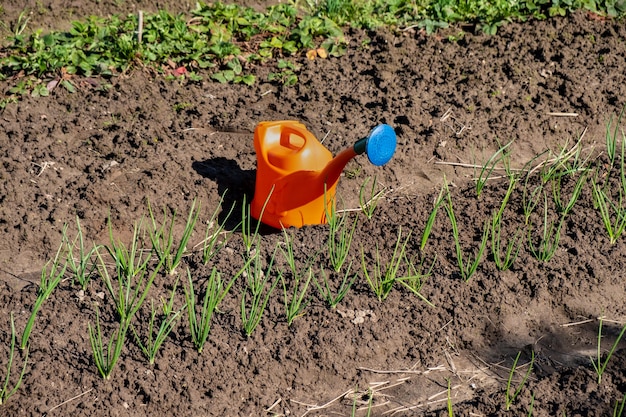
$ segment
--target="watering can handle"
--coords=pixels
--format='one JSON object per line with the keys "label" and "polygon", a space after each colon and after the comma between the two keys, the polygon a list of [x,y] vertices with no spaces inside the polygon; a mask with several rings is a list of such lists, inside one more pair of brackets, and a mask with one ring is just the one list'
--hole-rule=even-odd
{"label": "watering can handle", "polygon": [[[307,140],[304,134],[296,129],[287,126],[282,129],[280,136],[280,145],[283,147],[288,148],[297,152],[303,149],[306,145]],[[292,135],[298,136],[298,143],[294,143]]]}

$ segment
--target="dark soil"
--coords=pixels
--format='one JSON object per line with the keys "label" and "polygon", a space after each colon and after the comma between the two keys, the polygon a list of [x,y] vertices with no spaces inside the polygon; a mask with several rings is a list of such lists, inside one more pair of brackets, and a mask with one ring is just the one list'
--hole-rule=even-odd
{"label": "dark soil", "polygon": [[[115,238],[129,244],[133,226],[148,214],[148,201],[157,212],[178,213],[176,239],[195,198],[202,209],[185,258],[173,276],[160,272],[148,297],[160,303],[180,278],[174,306],[183,305],[187,267],[195,284],[203,288],[213,266],[229,278],[242,268],[241,205],[253,196],[256,164],[252,131],[261,120],[301,120],[335,155],[380,123],[392,124],[398,135],[398,149],[390,164],[377,169],[363,155],[350,162],[339,184],[339,208],[357,209],[360,184],[374,174],[387,191],[370,220],[357,210],[343,213],[359,223],[349,257],[357,281],[336,309],[329,308],[314,285],[309,288],[306,313],[287,326],[281,285],[273,292],[259,327],[247,338],[242,330],[240,306],[246,279],[239,278],[214,317],[209,338],[201,354],[192,345],[186,316],[180,321],[151,366],[130,336],[110,380],[103,380],[94,364],[87,328],[99,309],[106,341],[115,329],[114,305],[98,276],[83,293],[68,274],[38,314],[30,341],[30,353],[22,386],[0,409],[2,415],[93,416],[175,416],[351,415],[354,403],[364,416],[372,392],[372,415],[447,415],[448,396],[455,415],[608,416],[626,391],[626,353],[621,342],[610,359],[600,384],[590,361],[597,353],[598,317],[604,316],[602,345],[603,359],[626,321],[624,239],[611,244],[593,202],[589,182],[565,222],[554,258],[542,262],[533,255],[528,240],[538,245],[543,219],[543,200],[527,227],[522,214],[523,183],[517,187],[503,215],[506,241],[521,229],[522,249],[510,271],[496,269],[490,243],[476,273],[466,283],[459,275],[450,223],[442,207],[424,251],[418,250],[422,233],[445,178],[449,183],[465,256],[476,253],[484,225],[505,196],[507,181],[493,179],[477,198],[473,180],[480,170],[454,164],[482,165],[501,145],[512,141],[512,168],[533,166],[579,141],[594,167],[604,164],[605,126],[610,117],[619,113],[626,97],[626,27],[623,22],[599,20],[582,13],[570,17],[505,25],[495,37],[455,28],[431,37],[413,30],[372,32],[348,31],[350,47],[346,56],[326,60],[298,58],[300,83],[291,88],[265,82],[270,68],[257,68],[259,82],[252,87],[205,82],[171,82],[141,70],[109,80],[74,80],[79,89],[74,95],[57,88],[49,98],[26,98],[0,112],[0,378],[5,378],[12,311],[20,336],[35,301],[42,268],[60,246],[64,224],[73,238],[78,217],[87,241],[108,244],[108,218]],[[362,251],[370,269],[376,247],[389,260],[400,230],[404,237],[411,231],[407,256],[434,266],[421,291],[434,308],[398,283],[382,303],[370,289],[361,266]],[[64,28],[71,20],[90,14],[124,13],[161,7],[181,13],[193,6],[183,3],[55,1],[34,2],[31,27]],[[347,269],[334,273],[327,258],[327,225],[290,229],[299,266],[320,251],[313,264],[316,278],[325,273],[337,285]],[[232,203],[237,207],[225,225],[233,234],[226,247],[204,266],[198,244],[205,238],[205,226],[215,210],[223,221]],[[534,352],[535,360],[528,380],[506,412],[507,380],[517,352],[521,353],[511,389],[519,387]],[[269,257],[284,234],[264,228],[259,250]],[[24,2],[4,1],[2,21],[14,22]],[[139,332],[146,332],[149,301],[134,320]],[[288,267],[279,250],[272,279]],[[563,181],[564,195],[569,197],[576,175]],[[11,382],[25,355],[19,352]],[[3,94],[12,86],[10,79],[0,84]],[[220,209],[219,198],[226,191],[226,200]]]}

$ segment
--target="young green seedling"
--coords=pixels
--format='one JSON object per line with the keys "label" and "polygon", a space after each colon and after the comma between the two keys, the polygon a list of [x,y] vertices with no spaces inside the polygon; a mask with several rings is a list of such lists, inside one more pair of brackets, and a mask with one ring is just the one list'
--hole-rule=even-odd
{"label": "young green seedling", "polygon": [[[142,228],[143,219],[134,225],[132,240],[129,248],[120,241],[116,241],[113,235],[112,224],[110,217],[108,222],[109,232],[109,236],[110,244],[105,247],[115,263],[116,272],[119,277],[124,277],[131,280],[137,274],[144,273],[151,258],[151,251],[144,256],[143,254],[142,243],[145,239],[145,233]],[[99,251],[95,251],[100,259],[102,265],[104,264],[100,256]]]}
{"label": "young green seedling", "polygon": [[532,225],[529,227],[528,234],[529,249],[535,258],[544,262],[550,261],[555,254],[559,245],[562,227],[563,227],[565,218],[562,215],[557,222],[548,220],[548,209],[547,196],[544,192],[544,209],[542,233],[539,239],[538,245],[533,244],[532,231]]}
{"label": "young green seedling", "polygon": [[505,400],[505,408],[508,412],[511,406],[521,392],[533,368],[535,357],[534,350],[531,353],[531,359],[528,365],[528,368],[524,376],[516,389],[513,391],[512,387],[512,383],[513,377],[517,370],[517,364],[521,355],[521,352],[518,353],[509,374],[506,387]]}
{"label": "young green seedling", "polygon": [[338,215],[334,203],[325,209],[328,226],[328,238],[327,243],[329,260],[336,273],[340,271],[348,256],[358,221],[358,217],[355,218],[351,225],[347,219],[347,215]]}
{"label": "young green seedling", "polygon": [[251,256],[246,262],[244,269],[246,276],[246,287],[242,290],[241,305],[241,316],[244,333],[249,337],[254,331],[260,322],[271,295],[280,280],[277,278],[271,281],[271,274],[276,253],[276,247],[272,256],[264,271],[260,254],[260,249],[256,248],[251,254]]}
{"label": "young green seedling", "polygon": [[[67,235],[65,227],[63,230],[63,239],[67,253],[67,261],[68,269],[73,273],[73,279],[80,285],[83,290],[86,290],[91,278],[91,275],[97,267],[97,263],[94,256],[100,246],[94,244],[89,251],[85,246],[84,238],[78,215],[76,218],[77,234],[73,242]],[[78,251],[75,258],[75,250]]]}
{"label": "young green seedling", "polygon": [[146,280],[147,267],[143,266],[141,269],[135,270],[133,275],[127,275],[118,267],[116,270],[117,274],[115,286],[102,257],[98,250],[97,255],[100,262],[98,267],[106,288],[114,301],[120,322],[122,327],[130,325],[131,320],[142,305],[154,280],[160,271],[164,261],[162,258]]}
{"label": "young green seedling", "polygon": [[406,249],[411,235],[411,231],[403,241],[401,228],[399,228],[398,235],[390,261],[387,263],[383,263],[379,249],[377,244],[376,247],[373,271],[369,272],[366,262],[364,250],[365,249],[361,248],[361,257],[363,270],[368,283],[381,302],[387,298],[392,289],[395,282],[399,280],[404,280],[408,277],[399,277],[398,274],[402,261],[406,261]]}
{"label": "young green seedling", "polygon": [[285,278],[285,274],[281,271],[277,272],[282,284],[287,323],[290,326],[296,318],[304,314],[304,309],[308,303],[305,299],[310,283],[313,277],[312,264],[316,257],[314,256],[307,260],[305,267],[301,270],[297,267],[293,247],[293,238],[288,234],[287,230],[283,229],[284,241],[279,247],[285,258],[290,270],[290,279]]}
{"label": "young green seedling", "polygon": [[359,193],[359,202],[361,210],[366,216],[370,220],[373,216],[377,206],[380,199],[385,193],[386,189],[385,188],[378,190],[377,183],[377,179],[374,175],[371,186],[367,188],[369,181],[372,180],[371,177],[367,177],[364,181],[360,188]]}
{"label": "young green seedling", "polygon": [[357,274],[351,274],[352,262],[350,262],[342,279],[338,285],[333,285],[326,274],[324,268],[319,269],[322,276],[323,277],[321,281],[316,277],[314,277],[314,281],[320,293],[332,309],[335,309],[339,303],[343,300],[358,276]]}
{"label": "young green seedling", "polygon": [[126,339],[129,323],[123,321],[119,323],[119,328],[113,332],[108,344],[103,343],[103,334],[101,330],[98,310],[96,308],[96,323],[95,328],[88,322],[88,329],[90,342],[96,367],[103,378],[107,380],[110,379],[111,374],[117,362],[121,356],[122,349]]}
{"label": "young green seedling", "polygon": [[435,201],[434,206],[428,217],[422,236],[420,244],[420,251],[423,251],[430,236],[434,222],[436,218],[437,213],[440,207],[445,201],[444,190],[446,190],[448,186],[444,186],[440,191],[439,195]]}
{"label": "young green seedling", "polygon": [[473,276],[477,269],[487,244],[490,230],[487,222],[484,224],[482,238],[476,256],[472,258],[472,255],[468,255],[466,260],[461,246],[459,231],[453,207],[451,196],[446,183],[447,197],[448,204],[445,207],[451,224],[456,256],[460,274],[463,280],[467,282]]}
{"label": "young green seedling", "polygon": [[142,341],[140,336],[132,324],[131,329],[135,337],[137,344],[148,359],[150,364],[153,365],[157,354],[160,348],[177,323],[180,315],[187,306],[185,305],[175,312],[173,306],[176,290],[178,283],[177,279],[167,301],[163,301],[161,322],[155,333],[155,323],[157,316],[158,310],[154,305],[154,300],[151,300],[151,312],[148,324],[147,335],[145,342]]}
{"label": "young green seedling", "polygon": [[[216,208],[207,224],[205,235],[205,239],[201,242],[202,248],[202,260],[205,265],[222,249],[226,246],[233,232],[226,232],[225,227],[226,223],[234,210],[236,204],[233,204],[228,212],[221,222],[217,221],[218,213],[222,206],[225,195],[225,191],[221,197],[217,208]],[[225,234],[227,235],[223,240],[220,240],[221,236]]]}
{"label": "young green seedling", "polygon": [[13,314],[11,311],[10,319],[11,334],[9,348],[9,355],[6,367],[6,373],[3,384],[0,388],[0,407],[14,394],[15,394],[21,385],[28,361],[29,349],[27,349],[23,360],[22,369],[17,380],[12,383],[11,376],[14,361],[16,357],[17,347],[16,343],[17,337]]}
{"label": "young green seedling", "polygon": [[509,148],[514,141],[511,141],[505,145],[500,147],[489,159],[482,167],[479,175],[476,180],[476,194],[479,198],[487,180],[491,179],[491,175],[499,162],[504,162],[505,166],[508,166],[508,162],[507,162],[510,157],[510,152]]}
{"label": "young green seedling", "polygon": [[170,274],[174,274],[176,269],[185,253],[187,245],[195,227],[200,211],[200,203],[196,211],[196,201],[194,198],[184,229],[183,234],[180,240],[177,248],[174,248],[174,230],[176,213],[174,212],[168,224],[167,214],[165,208],[163,214],[163,221],[158,225],[156,221],[150,204],[148,205],[152,228],[150,232],[150,239],[152,243],[153,249],[160,261],[163,262],[166,272]]}
{"label": "young green seedling", "polygon": [[603,321],[604,317],[602,315],[599,319],[599,327],[597,341],[597,356],[595,360],[591,358],[592,365],[598,376],[597,384],[600,384],[608,363],[620,342],[626,331],[626,325],[623,327],[608,353],[607,352],[606,358],[602,361],[601,345],[602,333]]}
{"label": "young green seedling", "polygon": [[[37,296],[32,308],[31,313],[24,329],[21,340],[20,348],[23,349],[27,348],[29,338],[34,324],[35,319],[45,300],[47,300],[59,284],[64,276],[67,266],[66,262],[62,267],[60,264],[60,253],[64,246],[62,243],[56,254],[54,259],[50,261],[42,268],[40,284],[37,294]],[[66,224],[63,231],[65,233],[67,226]]]}

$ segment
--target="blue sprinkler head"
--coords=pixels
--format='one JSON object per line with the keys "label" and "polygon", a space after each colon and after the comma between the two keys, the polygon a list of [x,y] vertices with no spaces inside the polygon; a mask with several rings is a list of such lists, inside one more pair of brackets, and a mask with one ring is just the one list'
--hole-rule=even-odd
{"label": "blue sprinkler head", "polygon": [[381,124],[372,129],[367,137],[358,141],[354,146],[354,149],[357,154],[366,153],[371,163],[377,166],[381,166],[387,163],[392,157],[396,148],[397,140],[395,132],[393,128],[386,124]]}

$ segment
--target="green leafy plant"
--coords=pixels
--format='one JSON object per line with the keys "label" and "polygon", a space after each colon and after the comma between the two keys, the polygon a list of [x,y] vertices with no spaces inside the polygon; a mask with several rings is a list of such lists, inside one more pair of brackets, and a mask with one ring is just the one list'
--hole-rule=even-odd
{"label": "green leafy plant", "polygon": [[148,359],[150,364],[153,365],[157,354],[164,342],[176,325],[180,315],[187,306],[185,305],[175,312],[173,306],[178,280],[177,280],[173,287],[168,300],[163,300],[161,319],[157,329],[155,324],[159,310],[154,305],[154,300],[151,300],[151,311],[147,329],[147,335],[144,342],[132,324],[131,329],[135,337],[137,344]]}
{"label": "green leafy plant", "polygon": [[296,73],[300,70],[300,66],[293,62],[283,59],[279,59],[277,64],[278,72],[270,72],[268,75],[268,81],[273,82],[277,82],[283,85],[288,86],[292,86],[296,85],[298,81],[298,77]]}
{"label": "green leafy plant", "polygon": [[96,367],[103,378],[109,380],[117,362],[121,356],[127,333],[129,324],[128,322],[119,322],[119,328],[113,332],[107,344],[103,342],[103,333],[100,326],[100,316],[96,308],[96,321],[95,328],[88,322],[88,328],[90,343],[92,348],[93,356]]}
{"label": "green leafy plant", "polygon": [[11,311],[10,318],[11,336],[9,345],[8,360],[6,366],[6,374],[0,390],[0,406],[6,403],[11,396],[17,392],[22,382],[25,373],[28,360],[29,349],[27,349],[23,360],[22,369],[16,381],[12,381],[11,377],[14,361],[16,358],[17,349],[16,348],[17,334],[14,321],[13,313]]}
{"label": "green leafy plant", "polygon": [[73,273],[73,279],[80,285],[83,290],[86,290],[91,278],[92,273],[97,269],[96,252],[100,247],[94,244],[88,251],[85,245],[83,233],[80,224],[79,218],[76,216],[77,235],[72,241],[67,235],[65,227],[63,230],[63,240],[67,253],[67,263],[68,269]]}
{"label": "green leafy plant", "polygon": [[170,274],[174,274],[177,267],[180,263],[184,254],[187,249],[187,245],[195,227],[200,211],[200,205],[196,208],[196,200],[194,199],[187,218],[183,232],[177,247],[174,247],[174,230],[176,215],[175,211],[169,221],[165,208],[163,215],[163,221],[159,223],[156,221],[150,204],[148,204],[152,227],[150,231],[150,239],[152,243],[153,250],[159,259],[164,265],[166,271]]}
{"label": "green leafy plant", "polygon": [[[65,273],[67,267],[67,263],[61,264],[61,252],[64,245],[61,245],[57,251],[54,259],[50,261],[42,268],[41,277],[36,299],[34,303],[28,320],[26,324],[22,335],[20,347],[23,351],[27,346],[36,317],[44,302],[49,298],[52,293],[60,283]],[[65,225],[63,231],[65,233],[68,225]]]}
{"label": "green leafy plant", "polygon": [[232,83],[237,84],[242,83],[248,85],[253,85],[256,80],[255,76],[251,74],[243,74],[243,68],[241,63],[238,58],[232,58],[226,65],[226,69],[218,72],[214,73],[211,77],[221,83]]}
{"label": "green leafy plant", "polygon": [[531,353],[531,359],[528,365],[528,368],[525,374],[515,390],[514,391],[512,385],[513,377],[517,370],[517,364],[521,355],[521,352],[518,352],[511,369],[509,375],[506,386],[505,399],[505,408],[508,412],[513,403],[519,395],[532,371],[535,359],[534,350]]}
{"label": "green leafy plant", "polygon": [[604,359],[602,361],[601,345],[602,335],[602,331],[604,318],[602,315],[599,319],[599,325],[597,341],[597,355],[595,359],[591,358],[591,362],[594,369],[598,377],[597,381],[599,385],[600,384],[608,363],[620,342],[626,332],[626,325],[622,327],[620,332],[613,344],[611,348]]}

